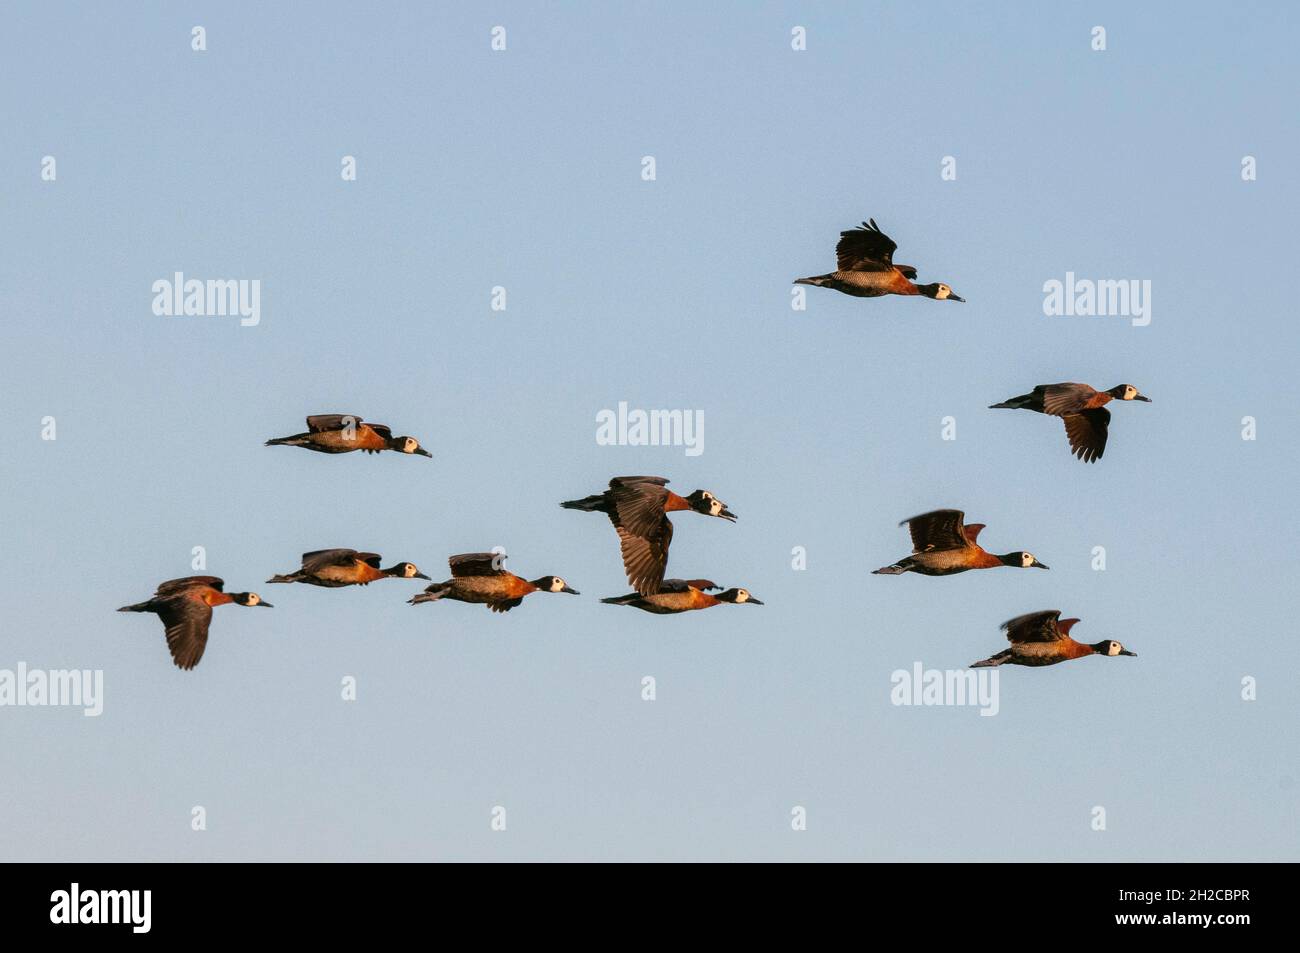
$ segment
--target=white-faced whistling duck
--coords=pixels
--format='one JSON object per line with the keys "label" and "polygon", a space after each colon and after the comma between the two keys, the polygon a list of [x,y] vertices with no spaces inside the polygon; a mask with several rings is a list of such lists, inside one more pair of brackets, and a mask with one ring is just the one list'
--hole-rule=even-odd
{"label": "white-faced whistling duck", "polygon": [[206,647],[213,606],[231,603],[246,606],[272,607],[253,592],[225,593],[223,579],[212,576],[193,576],[162,582],[151,599],[137,604],[121,607],[119,612],[146,612],[158,614],[164,625],[167,643],[176,666],[185,670],[193,669],[200,660]]}
{"label": "white-faced whistling duck", "polygon": [[307,432],[266,441],[267,446],[296,446],[323,453],[336,454],[362,450],[372,454],[387,450],[432,457],[431,453],[421,447],[415,438],[408,436],[394,436],[387,425],[364,421],[360,416],[343,414],[312,415],[306,418]]}
{"label": "white-faced whistling duck", "polygon": [[1098,391],[1089,385],[1080,383],[1060,383],[1048,385],[1038,385],[1029,393],[990,406],[990,409],[1005,408],[1029,410],[1063,418],[1068,440],[1075,456],[1086,462],[1094,462],[1102,457],[1107,440],[1110,412],[1103,406],[1112,400],[1152,402],[1131,384],[1121,384],[1105,391]]}
{"label": "white-faced whistling duck", "polygon": [[502,553],[467,553],[449,557],[452,579],[439,583],[434,583],[408,601],[413,604],[449,599],[470,603],[485,604],[494,612],[507,612],[521,603],[524,597],[533,592],[544,592],[580,594],[559,577],[551,575],[528,581],[505,570],[500,566],[505,557]]}
{"label": "white-faced whistling duck", "polygon": [[971,667],[990,667],[1008,664],[1031,666],[1045,666],[1068,660],[1094,655],[1113,656],[1137,656],[1117,641],[1106,640],[1090,644],[1077,642],[1069,636],[1069,631],[1080,619],[1060,619],[1060,610],[1047,610],[1023,615],[1005,622],[1001,627],[1007,634],[1011,647],[985,660],[973,663]]}
{"label": "white-faced whistling duck", "polygon": [[892,256],[898,245],[883,233],[872,219],[858,227],[840,233],[840,239],[836,246],[837,271],[823,275],[797,279],[794,283],[830,288],[852,296],[873,297],[886,295],[923,296],[938,300],[965,301],[942,282],[922,285],[913,283],[918,274],[914,266],[893,264]]}
{"label": "white-faced whistling duck", "polygon": [[661,590],[674,526],[666,514],[685,509],[735,522],[736,516],[710,492],[697,489],[685,498],[667,489],[668,479],[652,476],[626,476],[610,479],[608,491],[584,498],[560,503],[561,507],[589,512],[601,512],[608,516],[618,533],[625,570],[630,584],[642,595],[653,595]]}
{"label": "white-faced whistling duck", "polygon": [[763,605],[762,601],[752,596],[745,588],[731,588],[712,596],[705,590],[722,588],[708,580],[689,580],[671,579],[663,581],[662,588],[656,593],[645,595],[635,592],[619,597],[605,598],[601,600],[604,604],[632,606],[654,614],[672,614],[707,608],[724,603]]}
{"label": "white-faced whistling duck", "polygon": [[909,571],[930,576],[942,576],[959,573],[972,569],[996,568],[1000,566],[1048,568],[1028,552],[1019,551],[1001,555],[990,554],[975,542],[984,524],[964,526],[964,512],[953,509],[941,509],[910,518],[898,525],[908,525],[914,548],[912,554],[889,566],[876,570],[873,574],[898,575]]}
{"label": "white-faced whistling duck", "polygon": [[275,575],[266,581],[270,583],[290,583],[299,582],[322,587],[342,587],[352,585],[366,585],[375,580],[393,577],[430,580],[429,576],[420,573],[414,563],[400,562],[386,569],[380,569],[381,555],[374,553],[359,552],[351,549],[328,549],[303,554],[301,558],[302,568],[290,574]]}

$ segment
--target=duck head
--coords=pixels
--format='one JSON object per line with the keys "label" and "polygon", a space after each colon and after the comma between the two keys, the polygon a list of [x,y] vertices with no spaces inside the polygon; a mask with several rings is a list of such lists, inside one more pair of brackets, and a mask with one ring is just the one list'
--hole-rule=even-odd
{"label": "duck head", "polygon": [[532,581],[531,584],[540,591],[557,593],[562,592],[576,595],[581,593],[568,586],[564,579],[560,577],[552,575],[548,575]]}
{"label": "duck head", "polygon": [[719,500],[709,491],[698,489],[685,498],[691,509],[704,515],[718,517],[735,522],[737,517],[727,509],[726,504]]}
{"label": "duck head", "polygon": [[389,449],[408,454],[413,454],[431,458],[432,454],[420,446],[419,442],[415,438],[408,436],[399,436],[392,438],[389,442]]}
{"label": "duck head", "polygon": [[1003,565],[1020,568],[1032,568],[1050,569],[1050,567],[1040,562],[1032,553],[1020,551],[1002,555],[997,557]]}
{"label": "duck head", "polygon": [[749,591],[743,588],[730,588],[718,594],[716,597],[719,601],[735,604],[740,604],[747,603],[761,605],[765,604],[762,601],[752,596]]}
{"label": "duck head", "polygon": [[272,604],[264,602],[258,594],[250,592],[230,593],[233,603],[245,606],[250,606],[273,607]]}
{"label": "duck head", "polygon": [[407,562],[401,562],[381,571],[386,575],[401,578],[414,578],[426,580],[430,580],[430,577],[420,572],[414,564]]}
{"label": "duck head", "polygon": [[1144,402],[1151,402],[1150,398],[1140,393],[1137,388],[1130,384],[1119,384],[1106,392],[1116,399],[1128,401],[1133,400]]}
{"label": "duck head", "polygon": [[916,286],[922,295],[929,297],[936,300],[950,300],[964,303],[965,299],[955,294],[947,284],[941,282],[921,285]]}
{"label": "duck head", "polygon": [[1136,657],[1137,653],[1127,650],[1120,642],[1112,640],[1107,640],[1089,645],[1095,653],[1108,656],[1129,656]]}

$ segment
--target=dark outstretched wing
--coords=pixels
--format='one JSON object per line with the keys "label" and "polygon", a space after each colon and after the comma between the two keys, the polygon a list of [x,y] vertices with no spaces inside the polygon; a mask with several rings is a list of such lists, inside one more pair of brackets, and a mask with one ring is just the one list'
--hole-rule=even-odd
{"label": "dark outstretched wing", "polygon": [[219,591],[223,591],[224,582],[222,578],[213,576],[190,576],[167,581],[159,584],[155,593],[155,598],[165,598],[195,587],[207,586]]}
{"label": "dark outstretched wing", "polygon": [[662,531],[661,526],[668,521],[663,507],[669,492],[665,486],[668,480],[658,477],[619,477],[611,480],[609,492],[612,504],[611,522],[637,536],[650,536]]}
{"label": "dark outstretched wing", "polygon": [[668,481],[661,477],[617,477],[610,481],[609,496],[612,504],[610,518],[619,535],[621,552],[629,583],[644,596],[660,591],[673,533],[672,524],[663,507],[669,493],[665,486]]}
{"label": "dark outstretched wing", "polygon": [[942,509],[915,516],[904,521],[899,525],[907,525],[913,542],[913,552],[919,553],[930,550],[947,550],[967,547],[970,543],[965,533],[963,512],[955,509]]}
{"label": "dark outstretched wing", "polygon": [[[1006,631],[1009,643],[1052,642],[1067,638],[1057,625],[1061,610],[1046,610],[1018,616],[1002,624],[1001,628]],[[1071,625],[1076,620],[1071,620]]]}
{"label": "dark outstretched wing", "polygon": [[1068,382],[1048,385],[1040,385],[1034,388],[1034,395],[1041,396],[1044,414],[1056,416],[1063,416],[1080,412],[1091,398],[1097,394],[1096,390],[1087,384]]}
{"label": "dark outstretched wing", "polygon": [[189,598],[182,594],[171,597],[157,611],[164,625],[167,643],[175,664],[181,669],[190,670],[198,664],[206,648],[209,626],[212,615],[212,608],[204,602]]}
{"label": "dark outstretched wing", "polygon": [[358,554],[355,550],[343,548],[336,548],[303,553],[301,557],[302,569],[309,571],[313,571],[332,566],[349,566]]}
{"label": "dark outstretched wing", "polygon": [[620,541],[620,547],[626,574],[629,582],[641,595],[651,595],[661,590],[673,533],[672,523],[663,513],[656,531],[647,536],[635,535],[622,526],[616,526]]}
{"label": "dark outstretched wing", "polygon": [[363,418],[357,415],[347,414],[310,415],[305,419],[309,431],[314,433],[340,430],[347,425],[358,426],[363,422]]}
{"label": "dark outstretched wing", "polygon": [[375,553],[361,552],[351,549],[339,548],[311,552],[302,554],[302,569],[307,572],[312,573],[331,567],[349,567],[358,561],[366,563],[375,568],[379,568],[381,556]]}
{"label": "dark outstretched wing", "polygon": [[386,440],[392,440],[392,432],[390,427],[385,424],[367,422],[366,426],[378,434]]}
{"label": "dark outstretched wing", "polygon": [[489,608],[494,612],[504,613],[519,605],[523,601],[522,597],[497,601],[488,603]]}
{"label": "dark outstretched wing", "polygon": [[836,249],[838,271],[880,271],[892,268],[892,255],[896,248],[896,243],[883,233],[872,219],[856,228],[841,232]]}
{"label": "dark outstretched wing", "polygon": [[1111,416],[1106,408],[1100,407],[1064,416],[1063,420],[1072,452],[1081,460],[1088,462],[1096,462],[1103,455],[1108,435],[1108,426]]}
{"label": "dark outstretched wing", "polygon": [[506,572],[502,565],[506,557],[504,554],[487,552],[455,555],[449,558],[449,564],[453,577],[500,575]]}

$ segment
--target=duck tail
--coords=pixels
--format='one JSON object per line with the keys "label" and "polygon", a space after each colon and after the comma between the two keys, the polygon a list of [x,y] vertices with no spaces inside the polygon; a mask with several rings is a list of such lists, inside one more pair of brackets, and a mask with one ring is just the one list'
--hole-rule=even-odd
{"label": "duck tail", "polygon": [[301,446],[304,442],[302,435],[287,436],[289,437],[273,438],[265,441],[265,446],[287,445],[290,446]]}
{"label": "duck tail", "polygon": [[430,587],[430,589],[415,595],[408,602],[409,604],[416,605],[429,602],[435,602],[440,600],[449,591],[447,587],[443,586],[438,588]]}
{"label": "duck tail", "polygon": [[150,602],[146,601],[141,603],[121,607],[116,611],[123,612],[147,612],[152,611]]}
{"label": "duck tail", "polygon": [[876,570],[871,574],[894,575],[902,574],[908,571],[908,567],[898,564],[894,564]]}
{"label": "duck tail", "polygon": [[793,284],[799,284],[817,286],[823,286],[831,276],[828,273],[827,275],[815,276],[801,278],[794,280]]}
{"label": "duck tail", "polygon": [[265,581],[269,584],[272,583],[292,583],[297,581],[301,576],[301,572],[285,575],[277,574]]}
{"label": "duck tail", "polygon": [[605,502],[603,494],[596,494],[581,499],[562,502],[560,505],[565,508],[589,512],[603,511],[605,506]]}
{"label": "duck tail", "polygon": [[1024,409],[1030,406],[1033,401],[1033,394],[1026,394],[1003,401],[989,406],[989,409],[998,409],[1002,408],[1013,409]]}
{"label": "duck tail", "polygon": [[600,603],[615,605],[625,605],[640,597],[637,593],[623,596],[602,598]]}
{"label": "duck tail", "polygon": [[970,668],[991,667],[995,667],[1005,663],[1010,656],[1010,650],[1005,650],[987,659],[980,661],[971,664]]}

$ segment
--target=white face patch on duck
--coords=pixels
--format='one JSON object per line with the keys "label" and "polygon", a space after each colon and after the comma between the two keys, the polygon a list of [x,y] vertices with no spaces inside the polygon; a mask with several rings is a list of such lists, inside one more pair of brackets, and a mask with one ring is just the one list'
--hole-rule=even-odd
{"label": "white face patch on duck", "polygon": [[1023,568],[1029,568],[1036,562],[1036,558],[1031,553],[1025,552],[1021,552],[1021,564]]}
{"label": "white face patch on duck", "polygon": [[402,567],[402,574],[404,578],[412,578],[417,575],[418,571],[417,567],[409,563],[404,563]]}
{"label": "white face patch on duck", "polygon": [[261,602],[260,597],[255,593],[249,593],[247,596],[246,606],[256,606]]}
{"label": "white face patch on duck", "polygon": [[560,592],[567,588],[567,584],[561,577],[552,577],[547,591],[555,593],[556,592]]}
{"label": "white face patch on duck", "polygon": [[950,287],[940,282],[934,297],[938,300],[943,300],[948,298],[952,293]]}
{"label": "white face patch on duck", "polygon": [[1106,654],[1113,657],[1119,655],[1123,649],[1123,647],[1119,642],[1111,641],[1108,644]]}
{"label": "white face patch on duck", "polygon": [[419,447],[418,441],[409,437],[405,439],[403,446],[402,452],[410,454],[415,452]]}
{"label": "white face patch on duck", "polygon": [[1138,389],[1131,385],[1125,385],[1123,400],[1133,400],[1138,394]]}

